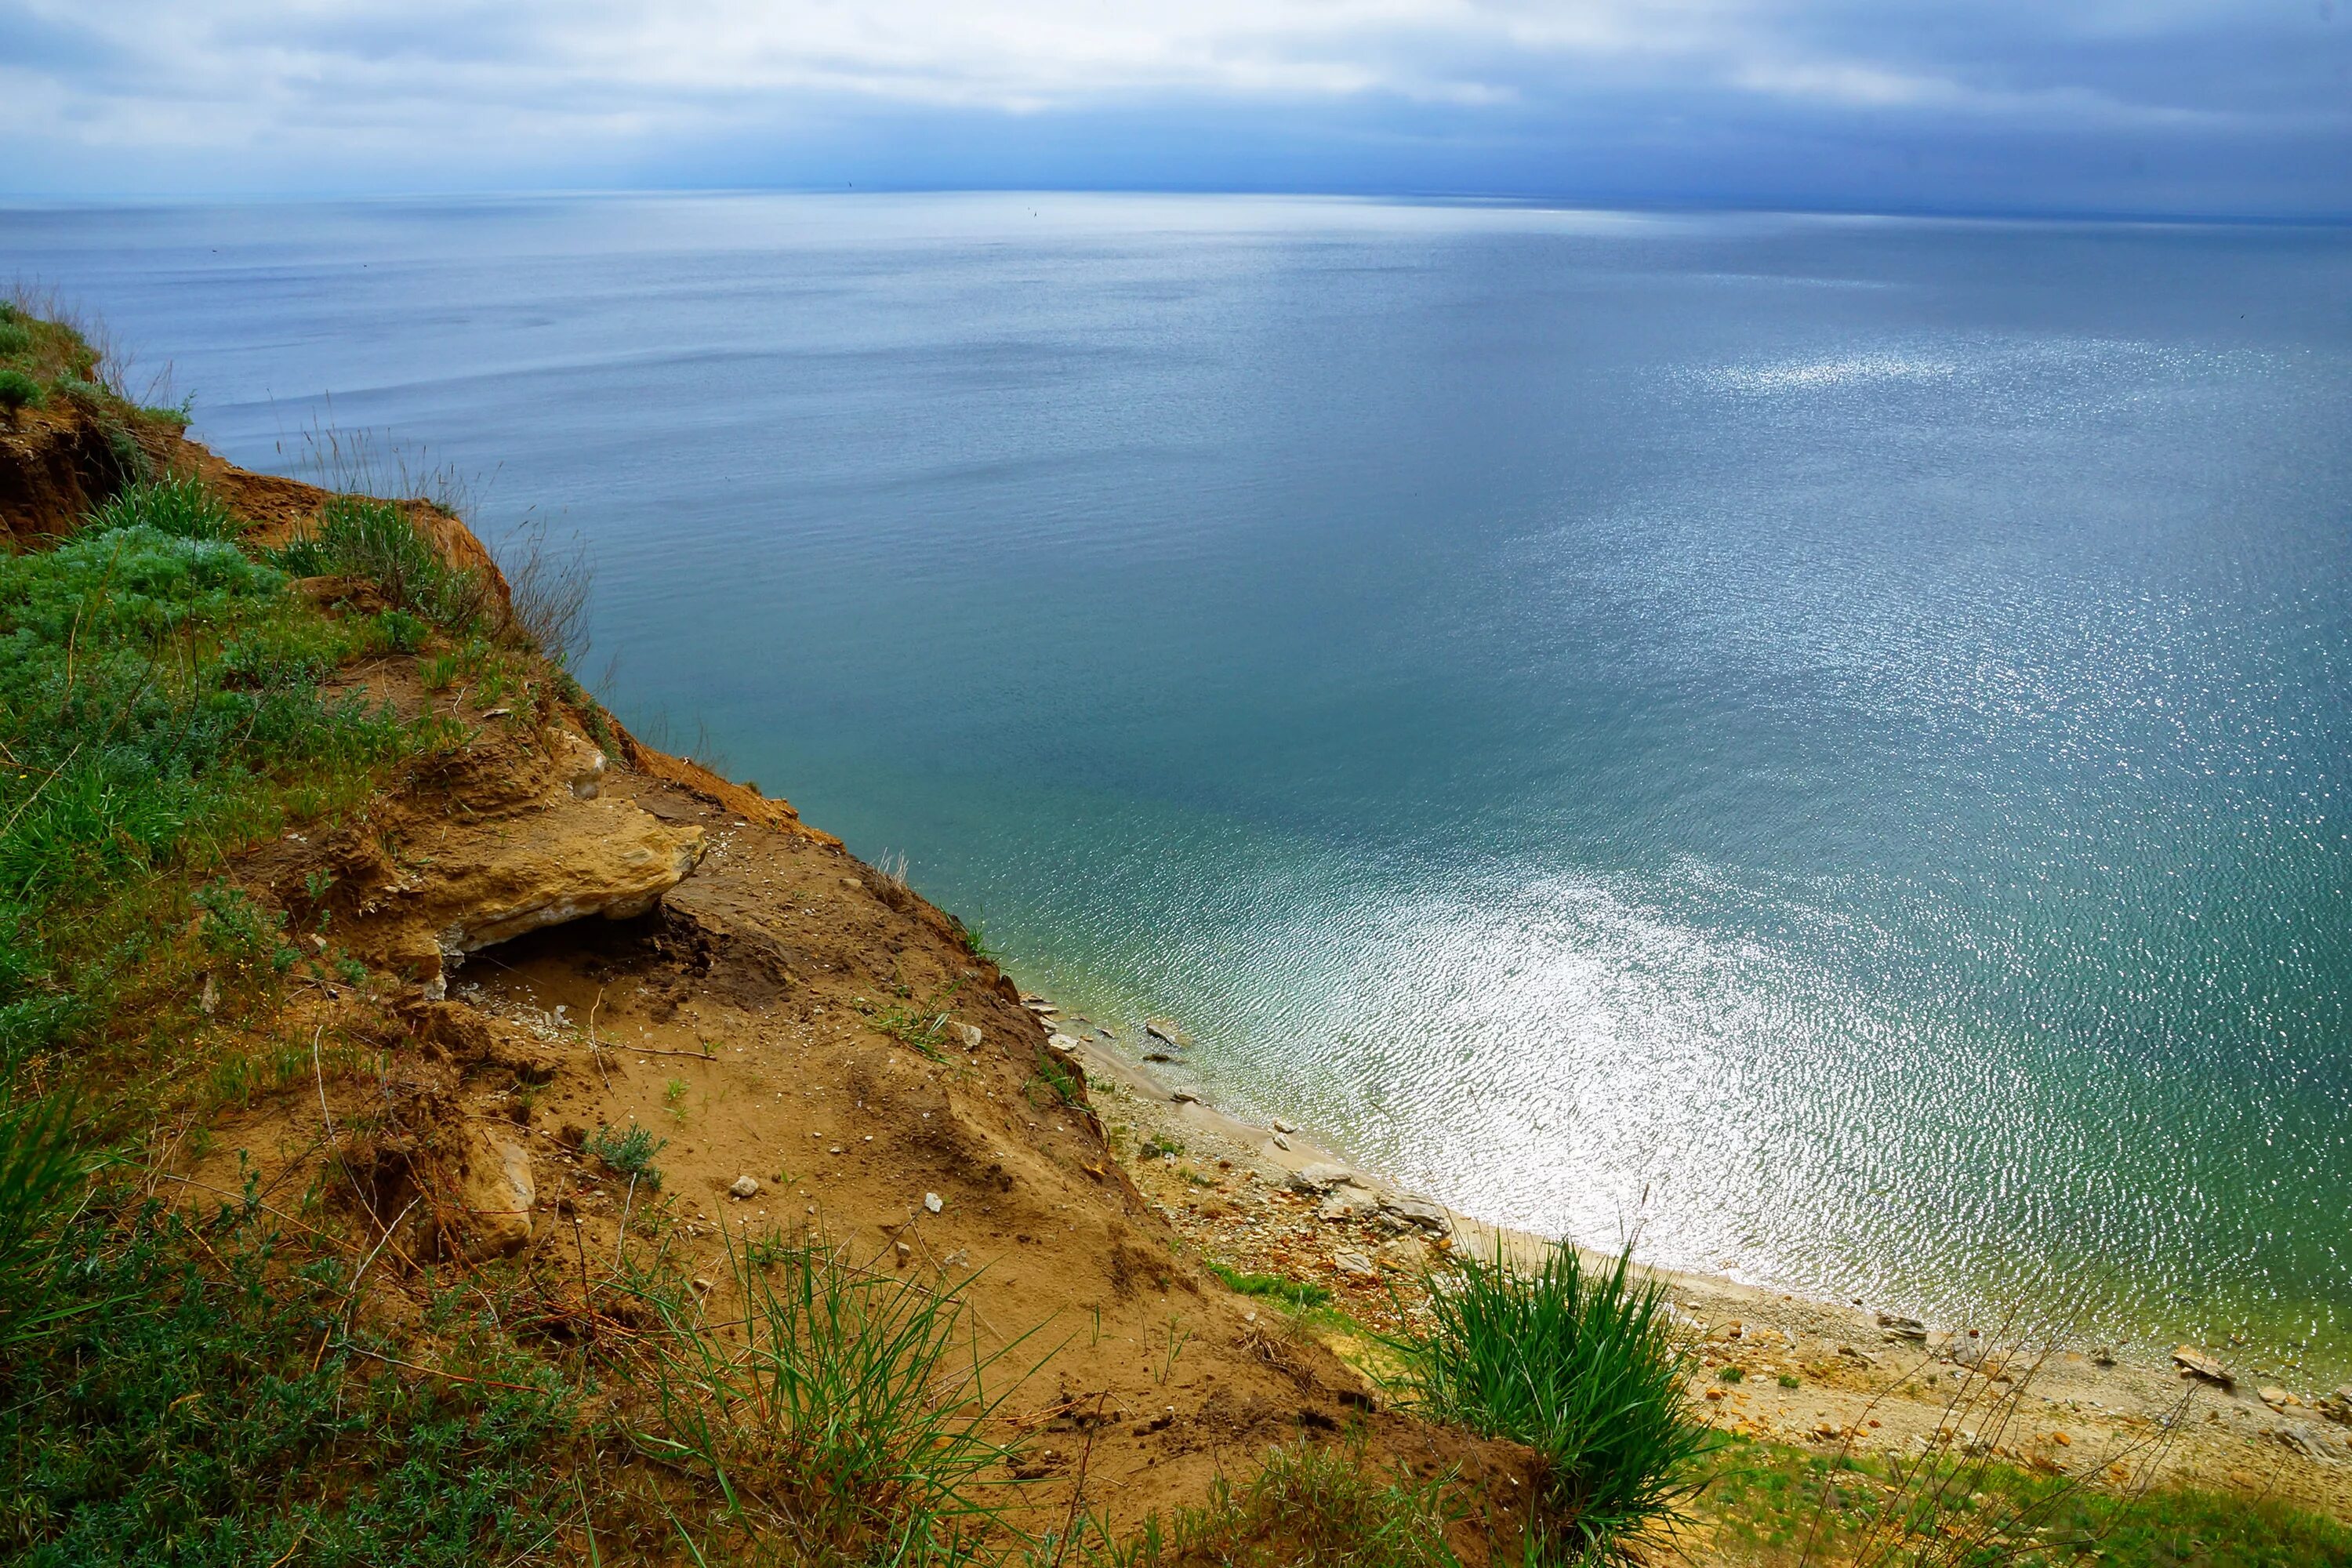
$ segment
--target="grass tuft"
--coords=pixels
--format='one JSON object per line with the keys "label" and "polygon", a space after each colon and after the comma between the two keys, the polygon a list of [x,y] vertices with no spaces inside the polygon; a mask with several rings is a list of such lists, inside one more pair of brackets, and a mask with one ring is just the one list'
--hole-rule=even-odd
{"label": "grass tuft", "polygon": [[990,1476],[1013,1452],[988,1436],[987,1426],[1022,1378],[991,1381],[1027,1336],[982,1352],[960,1289],[856,1268],[820,1236],[764,1240],[758,1260],[730,1244],[730,1279],[741,1302],[729,1327],[708,1327],[692,1299],[648,1286],[644,1294],[662,1327],[638,1376],[652,1397],[656,1419],[633,1435],[645,1454],[714,1486],[721,1500],[720,1528],[744,1553],[779,1553],[790,1563],[919,1564],[970,1562],[976,1544],[999,1533],[1001,1511]]}
{"label": "grass tuft", "polygon": [[1295,1310],[1309,1310],[1328,1305],[1333,1298],[1328,1288],[1278,1276],[1239,1271],[1213,1260],[1205,1260],[1205,1267],[1230,1289],[1250,1298],[1269,1300]]}
{"label": "grass tuft", "polygon": [[1524,1443],[1542,1456],[1547,1468],[1543,1531],[1555,1561],[1577,1561],[1616,1554],[1638,1532],[1671,1522],[1679,1505],[1697,1489],[1697,1463],[1718,1441],[1694,1411],[1685,1386],[1686,1359],[1672,1331],[1661,1284],[1633,1277],[1629,1251],[1598,1272],[1588,1271],[1574,1247],[1556,1246],[1531,1272],[1465,1256],[1449,1275],[1431,1281],[1432,1332],[1389,1342],[1405,1364],[1402,1382],[1428,1413],[1482,1433]]}
{"label": "grass tuft", "polygon": [[1067,1542],[1051,1538],[1032,1552],[1032,1561],[1096,1568],[1454,1568],[1459,1560],[1447,1542],[1447,1529],[1466,1512],[1449,1494],[1452,1472],[1419,1479],[1402,1468],[1383,1475],[1368,1467],[1360,1443],[1325,1447],[1301,1441],[1270,1449],[1257,1474],[1243,1488],[1220,1475],[1202,1506],[1181,1510],[1169,1521],[1155,1515],[1122,1542],[1106,1539],[1097,1522],[1084,1520]]}
{"label": "grass tuft", "polygon": [[398,503],[341,494],[324,503],[315,526],[270,553],[271,563],[293,576],[351,575],[374,583],[395,607],[419,616],[456,636],[477,630],[492,601],[479,574],[451,566],[417,531]]}
{"label": "grass tuft", "polygon": [[246,527],[207,485],[194,478],[158,479],[131,484],[92,512],[84,531],[94,532],[142,525],[174,538],[217,541],[235,540]]}

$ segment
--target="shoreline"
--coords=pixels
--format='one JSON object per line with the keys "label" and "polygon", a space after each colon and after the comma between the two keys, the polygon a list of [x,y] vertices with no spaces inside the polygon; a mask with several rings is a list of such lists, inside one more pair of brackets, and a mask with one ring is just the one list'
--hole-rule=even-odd
{"label": "shoreline", "polygon": [[[1696,1271],[1643,1268],[1664,1285],[1674,1316],[1689,1331],[1702,1380],[1697,1402],[1713,1426],[1738,1436],[1835,1452],[1913,1455],[1954,1440],[2042,1473],[2080,1475],[2119,1489],[2160,1480],[2287,1499],[2352,1520],[2352,1429],[2342,1393],[2196,1376],[2171,1357],[2045,1341],[2029,1347],[1975,1328],[1922,1324],[1859,1301],[1835,1302]],[[1180,1063],[1189,1037],[1165,1020],[1122,1031],[1024,990],[1053,1047],[1081,1067],[1118,1159],[1154,1209],[1208,1261],[1238,1273],[1268,1275],[1318,1287],[1355,1323],[1377,1334],[1412,1325],[1423,1269],[1454,1250],[1529,1260],[1554,1246],[1554,1238],[1502,1226],[1416,1195],[1351,1159],[1312,1129],[1247,1121],[1157,1068]],[[1326,1336],[1360,1372],[1379,1350],[1344,1330]],[[1991,1405],[2004,1406],[1997,1432],[1986,1421]]]}

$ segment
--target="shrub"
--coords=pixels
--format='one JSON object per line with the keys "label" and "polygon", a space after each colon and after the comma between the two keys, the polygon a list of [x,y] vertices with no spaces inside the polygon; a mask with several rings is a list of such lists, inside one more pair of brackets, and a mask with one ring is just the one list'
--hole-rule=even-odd
{"label": "shrub", "polygon": [[28,406],[38,406],[45,403],[47,395],[40,382],[18,369],[0,369],[0,409],[5,409],[12,415]]}
{"label": "shrub", "polygon": [[1531,1272],[1517,1271],[1499,1259],[1461,1258],[1458,1273],[1432,1281],[1433,1332],[1390,1342],[1404,1360],[1406,1384],[1431,1415],[1532,1447],[1546,1461],[1545,1531],[1557,1555],[1571,1560],[1609,1553],[1645,1526],[1664,1521],[1696,1488],[1696,1463],[1717,1441],[1693,1411],[1685,1388],[1686,1357],[1673,1335],[1661,1284],[1632,1276],[1629,1250],[1600,1272],[1589,1273],[1574,1248],[1562,1243]]}
{"label": "shrub", "polygon": [[655,1139],[648,1130],[634,1127],[624,1131],[602,1125],[585,1142],[583,1149],[615,1173],[643,1182],[647,1187],[658,1189],[662,1176],[652,1162],[667,1142]]}

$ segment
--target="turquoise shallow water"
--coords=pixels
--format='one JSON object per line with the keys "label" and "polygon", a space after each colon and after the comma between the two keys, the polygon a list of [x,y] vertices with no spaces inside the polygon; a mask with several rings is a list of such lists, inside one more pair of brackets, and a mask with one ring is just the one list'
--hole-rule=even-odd
{"label": "turquoise shallow water", "polygon": [[1651,1258],[1957,1320],[2034,1294],[2080,1303],[2086,1336],[2252,1335],[2261,1360],[2352,1371],[2352,240],[2343,232],[1557,213],[1488,207],[1179,197],[691,198],[0,213],[0,266],[68,284],[197,395],[198,432],[247,463],[282,466],[320,405],[478,476],[487,532],[533,511],[584,536],[600,565],[594,626],[624,713],[668,718],[865,852],[905,851],[918,886],[983,924],[1024,977],[1104,1016],[1184,1020],[1214,1099],[1328,1129],[1362,1159],[1486,1216],[1607,1242],[1638,1225]]}

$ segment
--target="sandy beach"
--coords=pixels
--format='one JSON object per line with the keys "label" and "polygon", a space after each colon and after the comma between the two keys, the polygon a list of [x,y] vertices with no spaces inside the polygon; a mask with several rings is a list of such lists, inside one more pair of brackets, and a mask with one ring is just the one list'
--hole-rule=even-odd
{"label": "sandy beach", "polygon": [[[1916,1324],[1864,1301],[1826,1302],[1701,1274],[1664,1272],[1670,1302],[1693,1339],[1700,1404],[1725,1431],[1829,1453],[1899,1454],[1947,1444],[2118,1490],[2177,1482],[2275,1498],[2352,1518],[2352,1427],[2341,1423],[2341,1394],[2197,1375],[2169,1356],[2078,1343],[2033,1321],[2031,1303],[2009,1324]],[[1122,1031],[1032,997],[1057,1047],[1084,1067],[1093,1100],[1129,1173],[1159,1214],[1211,1264],[1324,1287],[1346,1319],[1377,1333],[1410,1327],[1424,1314],[1426,1272],[1453,1252],[1529,1258],[1552,1245],[1549,1238],[1496,1226],[1402,1191],[1306,1129],[1244,1121],[1157,1068],[1181,1059],[1185,1036],[1172,1023]],[[1376,1381],[1383,1352],[1375,1339],[1339,1322],[1323,1335],[1341,1357]],[[2227,1374],[2227,1353],[2186,1346]]]}

